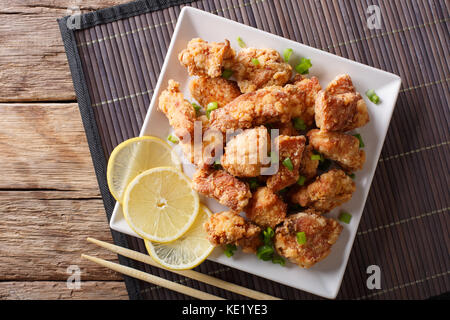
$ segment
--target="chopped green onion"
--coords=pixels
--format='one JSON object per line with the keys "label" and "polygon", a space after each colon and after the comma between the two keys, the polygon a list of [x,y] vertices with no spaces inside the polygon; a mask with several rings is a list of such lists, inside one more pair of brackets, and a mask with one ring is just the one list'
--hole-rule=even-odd
{"label": "chopped green onion", "polygon": [[277,192],[280,194],[281,195],[285,194],[288,190],[288,187],[285,188]]}
{"label": "chopped green onion", "polygon": [[301,245],[302,245],[306,243],[306,241],[307,241],[305,232],[298,232],[296,233],[297,243]]}
{"label": "chopped green onion", "polygon": [[324,171],[328,169],[331,165],[331,160],[327,159],[324,158],[322,154],[321,157],[320,162],[318,167],[319,169]]}
{"label": "chopped green onion", "polygon": [[360,134],[355,134],[352,136],[356,137],[359,141],[359,146],[360,148],[364,148],[365,146],[365,145]]}
{"label": "chopped green onion", "polygon": [[274,252],[274,250],[272,247],[272,246],[267,245],[263,245],[257,249],[257,254],[256,254],[259,259],[266,261],[271,260]]}
{"label": "chopped green onion", "polygon": [[294,167],[293,169],[293,165],[291,160],[289,157],[285,159],[284,160],[282,163],[288,170],[293,171]]}
{"label": "chopped green onion", "polygon": [[294,121],[294,128],[298,130],[305,130],[307,128],[303,119],[299,118],[295,118]]}
{"label": "chopped green onion", "polygon": [[197,116],[200,111],[201,109],[201,106],[200,106],[194,102],[193,101],[192,105],[196,113]]}
{"label": "chopped green onion", "polygon": [[243,41],[241,37],[237,37],[237,40],[238,44],[241,48],[245,48],[246,46],[245,42]]}
{"label": "chopped green onion", "polygon": [[228,79],[232,76],[233,72],[233,71],[229,69],[225,69],[222,74],[222,77],[226,79]]}
{"label": "chopped green onion", "polygon": [[349,224],[352,217],[352,215],[346,212],[341,212],[341,214],[339,216],[339,220],[347,224]]}
{"label": "chopped green onion", "polygon": [[259,183],[257,179],[258,178],[251,178],[249,181],[249,183],[250,189],[254,190],[258,188],[259,187]]}
{"label": "chopped green onion", "polygon": [[179,140],[176,136],[170,135],[167,137],[167,140],[175,144],[179,143]]}
{"label": "chopped green onion", "polygon": [[355,179],[355,174],[353,173],[347,175],[352,179]]}
{"label": "chopped green onion", "polygon": [[300,74],[308,74],[309,72],[309,68],[313,67],[312,66],[311,60],[302,57],[299,64],[295,66],[295,70]]}
{"label": "chopped green onion", "polygon": [[258,59],[254,58],[250,61],[256,66],[258,66],[260,63]]}
{"label": "chopped green onion", "polygon": [[225,249],[224,252],[227,257],[230,257],[234,255],[234,253],[237,249],[236,245],[231,244],[227,244]]}
{"label": "chopped green onion", "polygon": [[366,95],[373,103],[378,104],[380,100],[379,96],[377,95],[373,89],[371,89],[366,92]]}
{"label": "chopped green onion", "polygon": [[263,231],[263,241],[265,245],[271,246],[272,244],[272,239],[274,235],[274,231],[271,227],[267,227],[267,229]]}
{"label": "chopped green onion", "polygon": [[319,162],[322,158],[323,157],[319,154],[312,154],[310,158],[312,160],[319,160]]}
{"label": "chopped green onion", "polygon": [[300,176],[298,180],[297,179],[297,184],[301,186],[303,186],[306,180],[306,177],[304,176]]}
{"label": "chopped green onion", "polygon": [[274,256],[272,259],[272,263],[276,264],[280,264],[281,266],[285,266],[285,261],[282,257],[278,256]]}
{"label": "chopped green onion", "polygon": [[289,48],[285,49],[283,53],[284,61],[287,63],[290,59],[291,56],[293,52],[293,50],[294,49]]}
{"label": "chopped green onion", "polygon": [[210,113],[214,110],[218,108],[218,103],[216,102],[211,102],[209,103],[208,104],[206,110],[206,115],[209,120],[210,117]]}

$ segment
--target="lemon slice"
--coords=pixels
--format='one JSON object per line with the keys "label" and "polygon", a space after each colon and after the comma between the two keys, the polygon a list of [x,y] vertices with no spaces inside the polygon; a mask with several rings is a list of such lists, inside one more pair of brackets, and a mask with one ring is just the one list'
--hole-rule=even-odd
{"label": "lemon slice", "polygon": [[181,164],[178,158],[167,143],[158,138],[150,136],[143,136],[141,137],[133,138],[125,141],[118,145],[112,152],[108,162],[107,173],[107,180],[110,191],[114,197],[119,203],[123,203],[123,195],[126,188],[130,181],[138,175],[143,172],[154,167],[167,166],[181,169]]}
{"label": "lemon slice", "polygon": [[188,231],[181,238],[169,243],[153,243],[150,241],[146,240],[145,243],[147,250],[154,260],[168,269],[177,270],[182,270],[194,268],[204,261],[211,253],[214,248],[206,238],[206,233],[203,228],[203,224],[211,214],[210,210],[205,205],[200,205],[200,211],[194,223]]}
{"label": "lemon slice", "polygon": [[158,167],[146,171],[134,178],[129,184],[125,191],[123,205],[124,217],[132,229],[143,238],[157,242],[168,242],[176,240],[184,234],[194,222],[199,210],[199,199],[198,195],[191,187],[191,183],[189,179],[185,174],[178,170],[170,167]]}

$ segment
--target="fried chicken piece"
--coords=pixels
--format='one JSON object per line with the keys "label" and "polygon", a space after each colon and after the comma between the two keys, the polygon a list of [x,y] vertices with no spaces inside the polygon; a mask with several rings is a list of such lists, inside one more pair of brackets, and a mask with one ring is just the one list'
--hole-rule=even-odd
{"label": "fried chicken piece", "polygon": [[243,48],[245,49],[240,50],[234,59],[226,63],[226,68],[233,70],[233,75],[237,80],[240,90],[244,93],[252,92],[261,88],[275,85],[282,86],[288,82],[292,74],[292,68],[289,64],[285,63],[278,51],[271,49]]}
{"label": "fried chicken piece", "polygon": [[258,236],[261,231],[259,227],[245,220],[245,219],[238,214],[228,211],[212,214],[204,224],[204,230],[206,231],[208,239],[212,245],[216,246],[228,244],[243,244],[245,248],[250,250],[255,244],[255,237],[259,238]]}
{"label": "fried chicken piece", "polygon": [[302,157],[300,168],[300,175],[305,177],[305,182],[309,181],[317,175],[317,169],[319,164],[319,160],[312,160],[311,157],[314,153],[313,148],[310,144],[306,146],[304,151]]}
{"label": "fried chicken piece", "polygon": [[243,177],[255,177],[261,175],[261,168],[266,165],[270,165],[270,159],[267,155],[270,144],[270,137],[265,126],[261,126],[259,127],[245,130],[241,133],[231,138],[226,145],[224,154],[221,159],[221,163],[225,170],[234,176]]}
{"label": "fried chicken piece", "polygon": [[325,157],[335,161],[346,171],[351,172],[362,169],[365,159],[365,152],[359,148],[360,141],[354,136],[342,133],[325,131],[316,129],[308,131],[307,135],[310,143],[318,152],[322,153]]}
{"label": "fried chicken piece", "polygon": [[[335,244],[343,228],[336,220],[328,218],[318,215],[301,212],[288,217],[281,226],[276,229],[275,234],[274,246],[277,253],[292,262],[303,268],[308,268],[327,257],[331,251],[332,244]],[[297,233],[304,232],[306,239],[306,243],[300,245],[297,240]]]}
{"label": "fried chicken piece", "polygon": [[178,58],[181,64],[187,68],[190,75],[204,76],[213,78],[222,76],[222,69],[224,64],[227,59],[231,59],[235,56],[235,52],[230,46],[229,40],[226,40],[222,43],[211,42],[209,43],[199,38],[195,38],[188,42],[187,48],[180,52]]}
{"label": "fried chicken piece", "polygon": [[252,197],[248,205],[245,210],[247,218],[251,221],[263,228],[271,227],[273,230],[275,226],[282,222],[286,216],[287,208],[287,204],[283,202],[281,198],[267,187],[260,187],[254,192]]}
{"label": "fried chicken piece", "polygon": [[205,107],[211,102],[217,102],[219,107],[223,107],[236,98],[241,94],[236,82],[222,78],[223,77],[214,78],[201,77],[194,79],[190,82],[189,87],[192,97],[198,101],[201,105]]}
{"label": "fried chicken piece", "polygon": [[163,112],[168,119],[170,124],[175,129],[175,134],[179,137],[185,137],[188,133],[190,139],[193,139],[194,131],[194,123],[196,118],[196,114],[195,110],[189,102],[185,100],[183,95],[179,89],[179,83],[171,79],[168,82],[168,88],[161,93],[158,106],[159,110]]}
{"label": "fried chicken piece", "polygon": [[[295,183],[299,178],[299,169],[306,140],[304,136],[281,136],[281,135],[276,138],[276,142],[278,146],[280,165],[277,173],[268,178],[267,183],[267,187],[271,189],[273,192],[277,192]],[[292,164],[292,171],[282,163],[288,158]]]}
{"label": "fried chicken piece", "polygon": [[309,79],[302,76],[298,74],[294,78],[293,83],[285,85],[283,89],[289,95],[290,101],[291,114],[292,118],[300,118],[304,121],[307,126],[311,126],[314,124],[314,120],[315,110],[314,112],[315,100],[317,95],[321,89],[321,87],[317,78],[313,77]]}
{"label": "fried chicken piece", "polygon": [[337,77],[329,84],[325,90],[319,92],[315,101],[315,117],[316,125],[321,129],[329,131],[348,131],[363,126],[370,121],[366,105],[360,94],[356,91],[348,74],[344,74]]}
{"label": "fried chicken piece", "polygon": [[206,196],[214,198],[220,203],[228,207],[235,212],[240,212],[247,205],[251,195],[250,189],[247,183],[241,181],[223,170],[216,170],[204,167],[197,170],[194,175],[192,181],[192,188],[196,191]]}
{"label": "fried chicken piece", "polygon": [[334,208],[350,200],[355,189],[355,184],[353,181],[343,170],[333,169],[316,178],[316,180],[310,184],[302,187],[296,192],[291,195],[291,202],[300,204],[303,207],[308,207],[323,212],[329,212]]}
{"label": "fried chicken piece", "polygon": [[282,87],[276,86],[271,86],[252,92],[241,95],[225,106],[212,111],[210,115],[210,127],[217,129],[225,133],[227,130],[248,129],[259,125],[271,123],[285,123],[291,120],[288,95],[283,91]]}

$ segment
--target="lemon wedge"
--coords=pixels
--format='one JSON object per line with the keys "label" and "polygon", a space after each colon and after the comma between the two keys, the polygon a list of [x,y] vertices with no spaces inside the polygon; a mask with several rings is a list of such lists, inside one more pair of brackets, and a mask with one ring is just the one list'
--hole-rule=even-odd
{"label": "lemon wedge", "polygon": [[162,140],[158,138],[150,136],[143,136],[141,137],[133,138],[125,141],[118,145],[112,152],[108,162],[107,173],[107,182],[111,193],[118,202],[122,204],[124,192],[127,186],[136,176],[145,171],[154,167],[167,166],[181,169],[181,162],[168,144]]}
{"label": "lemon wedge", "polygon": [[129,184],[125,191],[123,201],[123,206],[124,216],[130,227],[138,234],[145,239],[157,242],[168,242],[176,240],[180,237],[190,228],[198,214],[199,210],[199,199],[198,195],[191,187],[191,183],[188,177],[180,171],[171,167],[158,167],[143,172],[134,178]]}
{"label": "lemon wedge", "polygon": [[200,211],[194,223],[188,231],[181,238],[169,243],[153,243],[150,241],[146,240],[145,243],[147,250],[151,257],[157,262],[168,269],[177,270],[182,270],[191,269],[197,266],[205,260],[210,255],[214,248],[207,239],[206,234],[203,228],[203,224],[211,214],[210,210],[205,205],[200,205]]}

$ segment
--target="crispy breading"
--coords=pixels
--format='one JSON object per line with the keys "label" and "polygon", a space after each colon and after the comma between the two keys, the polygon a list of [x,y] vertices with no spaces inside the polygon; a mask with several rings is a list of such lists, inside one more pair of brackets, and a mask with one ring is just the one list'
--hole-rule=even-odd
{"label": "crispy breading", "polygon": [[259,127],[245,130],[241,133],[233,137],[227,142],[224,153],[221,159],[221,163],[225,170],[234,176],[243,177],[255,177],[261,175],[261,168],[270,164],[270,159],[267,155],[270,148],[270,137],[267,130],[263,125]]}
{"label": "crispy breading", "polygon": [[307,136],[313,148],[324,155],[325,157],[335,161],[346,171],[351,172],[362,169],[365,161],[365,152],[359,148],[360,141],[355,136],[337,132],[332,132],[315,129],[308,131]]}
{"label": "crispy breading", "polygon": [[171,79],[168,82],[168,88],[161,93],[158,106],[159,110],[163,112],[168,119],[170,124],[175,129],[175,134],[179,137],[185,137],[186,134],[189,134],[189,138],[193,140],[194,132],[194,123],[196,118],[196,114],[195,110],[189,102],[185,100],[183,95],[179,89],[179,83]]}
{"label": "crispy breading", "polygon": [[317,169],[319,164],[319,160],[312,160],[311,157],[314,153],[313,148],[310,144],[306,146],[302,156],[302,159],[299,171],[300,171],[300,175],[305,177],[306,178],[305,182],[309,181],[317,175]]}
{"label": "crispy breading", "polygon": [[315,100],[317,95],[321,89],[321,87],[317,78],[313,77],[309,79],[304,77],[300,75],[296,75],[292,84],[288,84],[284,86],[284,91],[289,95],[290,101],[291,114],[292,118],[300,118],[304,121],[307,126],[313,126],[314,121],[315,110],[314,112]]}
{"label": "crispy breading", "polygon": [[209,43],[199,38],[195,38],[188,42],[187,48],[180,52],[178,58],[181,64],[187,68],[190,75],[204,76],[213,78],[222,76],[222,69],[224,64],[227,59],[233,59],[235,52],[230,46],[229,41],[225,39],[225,41],[220,43],[212,42]]}
{"label": "crispy breading", "polygon": [[349,75],[346,74],[338,76],[329,84],[325,90],[319,92],[316,97],[315,104],[315,119],[317,127],[324,130],[331,131],[348,131],[362,126],[369,122],[369,117],[366,105],[360,94],[356,92]]}
{"label": "crispy breading", "polygon": [[[299,177],[299,169],[306,140],[304,136],[285,136],[281,135],[276,138],[275,142],[278,146],[279,157],[280,165],[277,173],[268,178],[267,185],[273,192],[277,192],[295,183]],[[289,157],[293,167],[291,170],[281,163]]]}
{"label": "crispy breading", "polygon": [[252,247],[256,245],[254,237],[259,238],[258,236],[261,231],[259,227],[247,221],[239,215],[229,211],[225,211],[218,213],[212,214],[204,224],[203,227],[207,234],[208,239],[212,245],[216,246],[228,244],[233,244],[242,245],[248,251],[253,251]]}
{"label": "crispy breading", "polygon": [[323,212],[327,212],[340,205],[350,200],[355,189],[355,184],[353,181],[343,170],[333,169],[317,177],[315,181],[308,185],[302,187],[296,192],[291,195],[291,202],[300,204],[303,207],[313,208],[314,209]]}
{"label": "crispy breading", "polygon": [[288,95],[283,90],[281,86],[271,86],[252,92],[241,95],[225,106],[212,111],[210,115],[210,127],[217,129],[225,133],[227,130],[248,129],[259,125],[271,123],[285,123],[291,120]]}
{"label": "crispy breading", "polygon": [[233,71],[233,76],[237,79],[238,85],[242,92],[245,93],[252,92],[261,88],[275,85],[282,86],[288,82],[292,74],[292,68],[289,64],[285,63],[278,51],[271,49],[244,48],[239,51],[234,60],[228,60],[225,66]]}
{"label": "crispy breading", "polygon": [[216,170],[204,167],[197,170],[194,175],[192,181],[192,186],[194,190],[208,197],[215,198],[220,203],[228,207],[233,211],[238,212],[242,211],[244,207],[248,204],[251,194],[248,184],[240,180],[223,170]]}
{"label": "crispy breading", "polygon": [[[309,268],[326,257],[331,251],[332,244],[335,244],[343,228],[336,220],[324,217],[319,215],[306,213],[301,212],[288,217],[281,226],[276,229],[275,234],[274,246],[277,253],[292,262],[303,268]],[[297,240],[297,233],[304,232],[306,239],[306,243],[300,245]]]}
{"label": "crispy breading", "polygon": [[287,204],[276,194],[267,187],[260,187],[254,192],[252,197],[248,205],[245,210],[247,218],[254,223],[264,228],[270,227],[274,229],[276,225],[282,222],[286,216],[287,208]]}
{"label": "crispy breading", "polygon": [[197,100],[200,104],[205,107],[211,102],[217,102],[219,107],[223,107],[224,106],[239,96],[241,93],[236,83],[236,82],[219,77],[217,78],[200,77],[194,79],[189,83],[189,87],[192,97]]}

